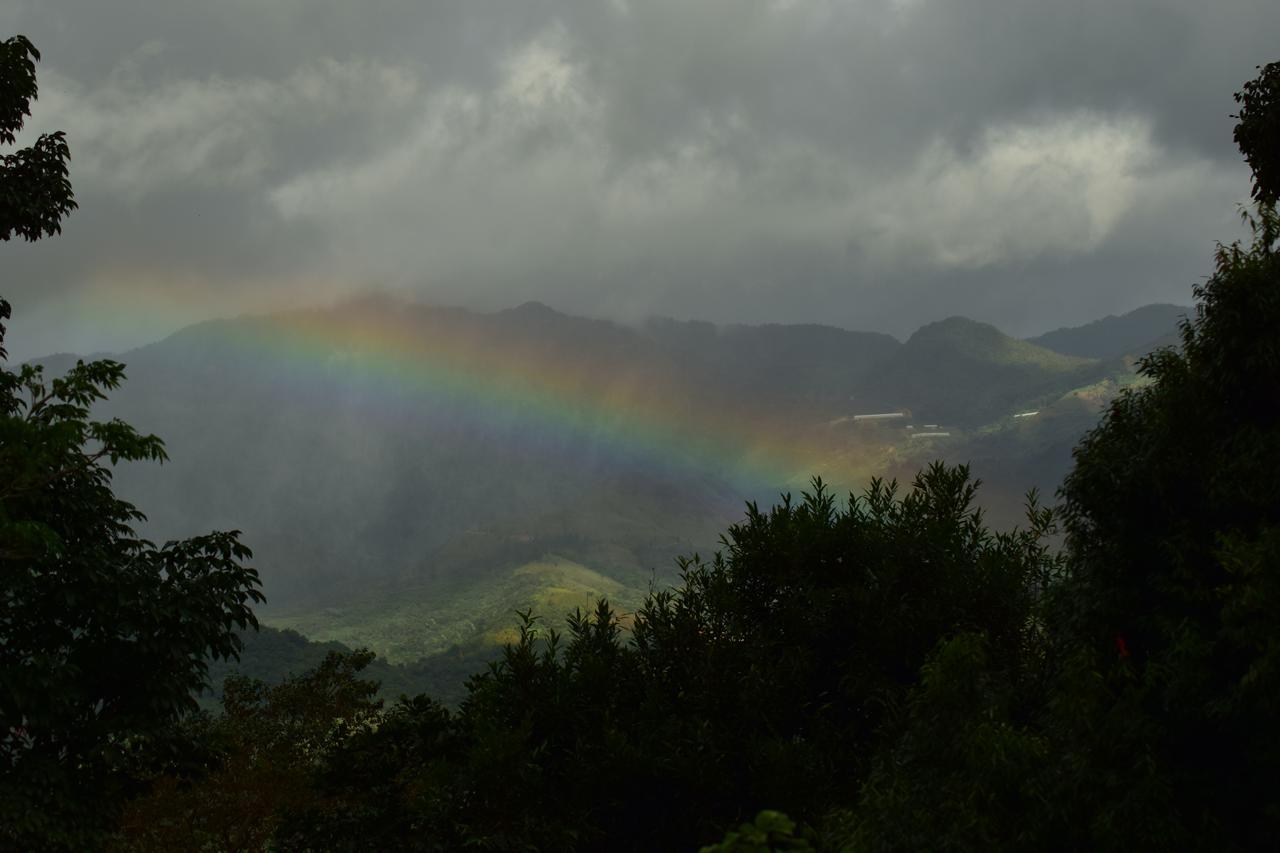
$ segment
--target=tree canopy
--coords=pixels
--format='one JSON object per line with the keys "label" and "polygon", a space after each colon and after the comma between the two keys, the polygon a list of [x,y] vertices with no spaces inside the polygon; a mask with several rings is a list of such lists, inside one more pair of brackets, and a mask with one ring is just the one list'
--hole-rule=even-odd
{"label": "tree canopy", "polygon": [[[16,236],[32,241],[60,232],[62,219],[76,207],[68,172],[69,149],[62,131],[41,135],[31,146],[0,156],[0,240],[7,241]],[[13,145],[31,112],[30,104],[38,95],[35,64],[40,58],[39,52],[26,37],[19,35],[0,42],[0,145]]]}
{"label": "tree canopy", "polygon": [[1252,196],[1260,204],[1273,206],[1280,201],[1280,61],[1259,67],[1259,75],[1248,83],[1233,97],[1240,106],[1233,137],[1253,173],[1254,179]]}
{"label": "tree canopy", "polygon": [[1196,315],[1182,324],[1180,345],[1152,352],[1139,367],[1149,382],[1123,393],[1075,449],[1075,465],[1062,490],[1066,570],[1030,614],[1043,628],[1041,650],[1031,671],[1010,670],[990,658],[997,647],[984,635],[957,638],[938,648],[911,700],[900,740],[881,761],[852,818],[856,848],[975,849],[1250,850],[1271,847],[1280,831],[1280,800],[1271,781],[1280,767],[1280,754],[1271,731],[1280,692],[1280,440],[1280,258],[1274,201],[1280,189],[1273,159],[1280,102],[1275,96],[1280,64],[1271,64],[1236,97],[1242,106],[1236,138],[1254,171],[1253,241],[1218,247],[1212,277],[1195,289]]}
{"label": "tree canopy", "polygon": [[[111,491],[112,465],[165,459],[162,442],[118,420],[93,421],[90,408],[124,380],[124,366],[114,361],[79,362],[62,377],[47,380],[40,365],[4,366],[4,327],[0,324],[0,845],[8,849],[85,849],[103,832],[133,769],[176,748],[165,727],[195,707],[193,692],[203,686],[208,659],[235,655],[241,642],[234,631],[256,624],[250,605],[261,600],[257,572],[244,564],[251,554],[232,530],[156,546],[134,532],[143,514]],[[61,218],[74,207],[66,177],[66,144],[54,133],[0,162],[0,238],[18,234],[31,241],[58,232]],[[12,143],[35,94],[34,47],[20,35],[0,45],[0,141]],[[0,319],[10,318],[10,305],[0,298]]]}

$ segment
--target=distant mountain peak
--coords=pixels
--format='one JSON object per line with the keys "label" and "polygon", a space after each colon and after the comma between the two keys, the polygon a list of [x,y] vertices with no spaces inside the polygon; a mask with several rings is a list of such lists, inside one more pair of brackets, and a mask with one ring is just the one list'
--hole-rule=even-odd
{"label": "distant mountain peak", "polygon": [[1179,320],[1194,310],[1187,307],[1169,304],[1151,304],[1118,316],[1112,315],[1077,327],[1063,327],[1026,340],[1031,343],[1068,355],[1107,359],[1127,355],[1141,355],[1164,343],[1174,343]]}
{"label": "distant mountain peak", "polygon": [[1027,346],[989,324],[961,316],[949,316],[945,319],[923,325],[906,341],[906,345],[913,350],[936,350],[942,348],[979,359],[1003,361],[1013,353]]}
{"label": "distant mountain peak", "polygon": [[1009,336],[989,323],[960,316],[949,316],[944,320],[939,320],[919,328],[907,341],[900,359],[910,359],[912,352],[916,357],[930,361],[941,359],[961,359],[981,364],[1010,366],[1015,365],[1033,366],[1039,370],[1062,371],[1077,369],[1092,360],[1062,354]]}
{"label": "distant mountain peak", "polygon": [[503,313],[521,314],[532,316],[550,316],[554,315],[558,316],[562,313],[537,300],[531,300],[523,303]]}
{"label": "distant mountain peak", "polygon": [[909,339],[918,341],[943,339],[968,338],[979,336],[993,339],[1006,337],[995,326],[962,316],[956,315],[921,326]]}

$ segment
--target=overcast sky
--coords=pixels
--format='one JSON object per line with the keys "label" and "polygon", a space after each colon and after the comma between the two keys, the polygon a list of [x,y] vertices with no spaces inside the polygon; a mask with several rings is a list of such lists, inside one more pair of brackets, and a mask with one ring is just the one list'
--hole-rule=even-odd
{"label": "overcast sky", "polygon": [[156,339],[193,320],[283,306],[325,303],[365,289],[400,292],[434,303],[502,309],[534,298],[566,311],[630,320],[653,314],[727,322],[823,322],[904,336],[922,324],[959,312],[1023,336],[1160,301],[1189,303],[1191,286],[1207,274],[1215,240],[1235,238],[1249,177],[1231,141],[1233,94],[1261,63],[1279,59],[1280,5],[1273,0],[1075,0],[1066,4],[1028,0],[520,0],[507,3],[406,0],[4,0],[0,34],[26,33],[43,53],[31,131],[66,130],[72,151],[72,179],[80,205],[60,237],[32,245],[0,244],[0,290],[14,304],[10,353],[19,358],[55,350],[119,349]]}

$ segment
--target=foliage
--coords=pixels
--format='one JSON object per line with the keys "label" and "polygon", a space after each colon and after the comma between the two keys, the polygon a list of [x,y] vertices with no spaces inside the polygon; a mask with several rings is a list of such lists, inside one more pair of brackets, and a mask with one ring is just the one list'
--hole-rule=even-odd
{"label": "foliage", "polygon": [[374,725],[381,702],[372,698],[378,686],[357,676],[374,657],[369,651],[330,653],[315,669],[274,686],[236,675],[228,679],[223,690],[223,713],[215,719],[204,715],[188,722],[187,733],[209,753],[203,766],[172,769],[151,779],[148,793],[131,801],[123,817],[115,846],[138,851],[262,849],[273,836],[282,814],[311,798],[311,771],[337,745]]}
{"label": "foliage", "polygon": [[1090,649],[1120,702],[1132,705],[1142,721],[1130,749],[1160,756],[1170,815],[1196,843],[1249,849],[1280,832],[1280,801],[1266,781],[1280,764],[1280,754],[1266,729],[1280,691],[1275,649],[1275,614],[1280,605],[1274,570],[1280,563],[1280,414],[1273,396],[1280,379],[1280,258],[1275,249],[1274,211],[1262,207],[1255,221],[1255,243],[1219,248],[1214,275],[1198,291],[1197,317],[1182,328],[1182,348],[1155,353],[1142,367],[1153,384],[1118,400],[1101,426],[1082,441],[1064,491],[1074,570],[1060,597],[1063,640]]}
{"label": "foliage", "polygon": [[[988,657],[998,646],[979,634],[940,646],[912,698],[897,743],[882,756],[845,827],[855,849],[945,849],[1247,850],[1268,848],[1280,831],[1280,801],[1271,782],[1280,764],[1272,728],[1280,692],[1280,658],[1275,615],[1280,606],[1280,413],[1273,396],[1280,377],[1280,271],[1275,210],[1266,203],[1274,180],[1241,142],[1255,170],[1254,241],[1218,248],[1214,274],[1196,290],[1196,316],[1182,324],[1180,347],[1157,350],[1141,362],[1142,382],[1114,400],[1101,424],[1081,441],[1062,493],[1067,549],[1066,573],[1030,611],[1044,629],[1031,668],[1006,666]],[[1259,139],[1259,128],[1274,126],[1277,102],[1263,99],[1275,70],[1246,87],[1237,139]]]}
{"label": "foliage", "polygon": [[[341,643],[311,641],[296,632],[262,625],[255,631],[242,632],[240,637],[243,644],[237,660],[209,661],[209,683],[214,686],[200,695],[199,700],[203,709],[213,711],[221,707],[222,685],[229,677],[240,675],[274,686],[319,666],[330,653],[351,654],[354,650]],[[409,663],[392,664],[380,657],[370,661],[363,671],[364,677],[379,682],[379,698],[390,702],[402,695],[428,694],[449,707],[456,708],[466,696],[465,686],[469,677],[481,671],[501,654],[501,646],[484,645],[453,648]]]}
{"label": "foliage", "polygon": [[1244,85],[1243,89],[1233,97],[1240,106],[1233,138],[1254,174],[1253,197],[1260,205],[1273,206],[1280,202],[1280,62],[1272,62],[1265,66],[1258,66],[1259,75]]}
{"label": "foliage", "polygon": [[[47,382],[39,366],[0,371],[0,847],[29,849],[84,848],[96,837],[130,775],[142,763],[182,752],[168,726],[195,705],[191,694],[205,683],[206,656],[225,659],[240,648],[234,629],[256,624],[249,605],[260,600],[257,573],[243,564],[250,554],[231,531],[156,546],[133,533],[143,514],[111,491],[112,466],[122,461],[164,460],[162,443],[118,420],[92,421],[89,409],[123,381],[123,366],[113,361],[79,362],[62,377]],[[61,217],[73,207],[65,180],[65,146],[55,133],[53,158],[31,174],[24,169],[40,160],[40,145],[0,162],[0,238],[17,232],[30,240],[56,232]],[[16,36],[0,46],[0,141],[12,143],[35,91],[33,60],[39,56],[27,40]],[[10,306],[0,298],[0,320],[10,317]]]}
{"label": "foliage", "polygon": [[256,624],[249,605],[260,600],[255,572],[243,564],[250,554],[231,531],[156,546],[132,532],[142,513],[112,493],[110,462],[164,459],[163,447],[157,437],[141,435],[121,421],[91,421],[88,408],[123,379],[123,365],[109,361],[79,363],[63,377],[46,382],[38,366],[0,371],[0,582],[3,586],[0,713],[0,824],[19,837],[75,827],[99,799],[84,792],[102,789],[154,732],[193,706],[192,694],[204,684],[207,657],[232,657],[241,646],[234,630]]}
{"label": "foliage", "polygon": [[[69,149],[62,132],[41,135],[31,146],[0,156],[0,241],[8,241],[15,235],[31,241],[60,232],[62,219],[76,207],[68,174]],[[0,42],[0,144],[13,145],[30,112],[30,102],[37,98],[35,63],[41,55],[26,37],[19,35]]]}
{"label": "foliage", "polygon": [[714,560],[685,560],[682,584],[675,591],[655,591],[634,618],[631,642],[624,642],[617,615],[606,602],[570,617],[566,636],[542,630],[528,612],[504,658],[470,683],[470,694],[455,716],[424,700],[405,701],[390,710],[378,728],[346,743],[326,759],[317,802],[291,819],[277,840],[290,850],[317,847],[327,839],[377,839],[381,849],[668,849],[724,837],[723,826],[774,804],[811,820],[851,797],[886,717],[903,699],[938,640],[980,626],[999,638],[1008,657],[1028,646],[1025,611],[1055,565],[1044,544],[1046,514],[1025,532],[989,533],[972,504],[975,488],[965,470],[935,465],[904,495],[881,481],[841,508],[820,481],[797,503],[788,498],[767,513],[750,506],[747,519],[731,528]]}
{"label": "foliage", "polygon": [[[1280,187],[1263,150],[1248,147],[1268,137],[1273,151],[1280,104],[1274,96],[1280,65],[1272,64],[1244,89],[1237,139],[1254,169],[1257,210],[1252,217],[1253,243],[1218,247],[1213,276],[1196,290],[1197,315],[1181,327],[1181,348],[1156,352],[1141,365],[1151,384],[1116,401],[1103,423],[1077,447],[1076,466],[1064,489],[1074,572],[1056,601],[1062,640],[1090,655],[1116,706],[1127,709],[1130,725],[1118,747],[1131,755],[1152,756],[1162,788],[1159,799],[1166,837],[1200,847],[1255,850],[1280,833],[1280,799],[1268,781],[1280,765],[1280,753],[1269,730],[1280,692],[1275,613],[1280,607],[1276,570],[1280,563],[1280,414],[1273,393],[1280,380],[1280,270],[1275,209],[1268,204]],[[1080,731],[1071,730],[1068,745],[1081,748]],[[1142,840],[1159,847],[1160,835]]]}
{"label": "foliage", "polygon": [[814,849],[805,837],[796,837],[796,824],[784,814],[776,811],[764,810],[759,813],[753,822],[743,824],[736,830],[728,832],[723,840],[716,844],[702,847],[700,853],[782,853],[789,850],[803,853]]}

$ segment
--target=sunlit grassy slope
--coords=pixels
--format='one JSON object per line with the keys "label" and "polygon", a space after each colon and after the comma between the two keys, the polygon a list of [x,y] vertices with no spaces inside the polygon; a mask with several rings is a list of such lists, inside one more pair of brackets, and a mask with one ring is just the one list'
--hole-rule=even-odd
{"label": "sunlit grassy slope", "polygon": [[575,608],[589,609],[601,596],[609,599],[616,609],[629,613],[639,606],[649,586],[633,575],[627,584],[562,556],[550,553],[515,567],[448,584],[386,583],[370,587],[344,604],[271,617],[273,627],[294,629],[314,640],[369,647],[393,663],[414,661],[421,657],[441,653],[455,646],[499,645],[515,639],[516,609],[531,609],[549,627],[563,627],[565,615]]}

